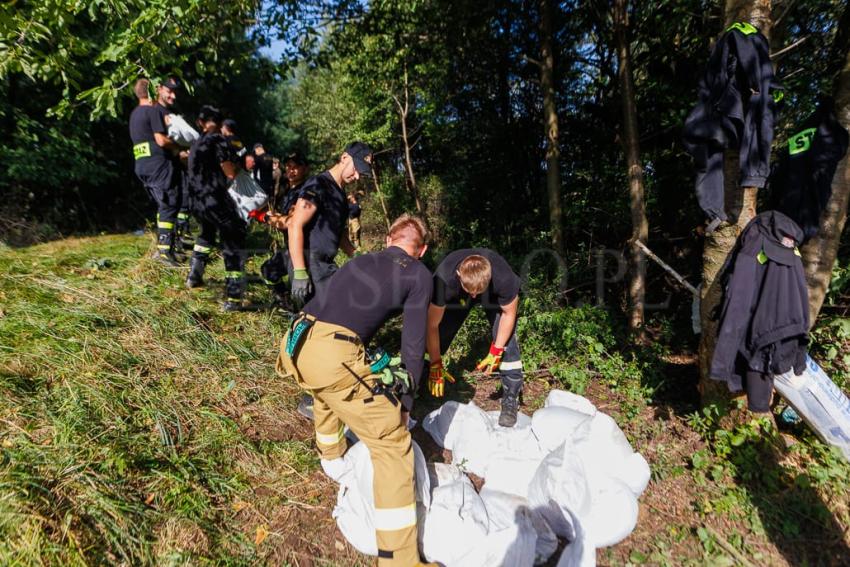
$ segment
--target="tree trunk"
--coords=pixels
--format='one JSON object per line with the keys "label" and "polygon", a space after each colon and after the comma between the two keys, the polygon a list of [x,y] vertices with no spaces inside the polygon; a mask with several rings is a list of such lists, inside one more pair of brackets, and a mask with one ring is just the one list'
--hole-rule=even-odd
{"label": "tree trunk", "polygon": [[373,163],[372,165],[372,175],[374,187],[379,199],[383,212],[387,229],[389,231],[391,224],[388,211],[379,183],[377,169]]}
{"label": "tree trunk", "polygon": [[[701,339],[699,349],[700,377],[700,389],[703,405],[728,399],[728,391],[725,384],[710,379],[709,373],[716,340],[717,324],[710,317],[721,298],[722,290],[717,275],[736,242],[738,235],[756,214],[757,188],[739,186],[740,171],[738,151],[728,150],[724,157],[724,180],[725,208],[729,218],[729,223],[722,224],[717,230],[705,238],[703,259],[702,282],[700,298]],[[734,22],[749,22],[769,38],[771,22],[771,0],[727,0],[725,8],[725,19],[724,30]]]}
{"label": "tree trunk", "polygon": [[[821,216],[819,233],[806,244],[801,251],[808,281],[809,295],[810,325],[814,326],[827,292],[846,220],[848,205],[850,201],[850,151],[839,163],[832,181],[832,192],[825,211]],[[842,57],[843,65],[837,76],[834,88],[835,110],[839,121],[844,128],[850,130],[850,42],[845,41],[839,46],[843,53],[833,52],[836,58]],[[850,7],[847,7],[838,29],[847,31],[845,26],[850,26]]]}
{"label": "tree trunk", "polygon": [[404,99],[403,103],[395,96],[395,100],[399,113],[402,132],[402,138],[405,160],[405,166],[408,176],[407,185],[413,197],[417,211],[422,216],[424,212],[424,208],[418,191],[412,163],[410,142],[408,132],[407,120],[409,115],[410,105],[410,98],[408,76],[407,71],[405,67],[404,74],[403,95]]}
{"label": "tree trunk", "polygon": [[643,177],[644,172],[640,159],[639,133],[628,33],[628,0],[615,0],[613,14],[618,61],[623,119],[623,145],[627,163],[631,208],[632,230],[631,245],[632,275],[629,287],[630,307],[629,325],[632,332],[639,333],[637,338],[641,339],[643,335],[646,269],[646,257],[643,251],[638,245],[638,241],[646,243],[648,239],[648,221],[646,216]]}
{"label": "tree trunk", "polygon": [[556,252],[560,254],[564,253],[561,198],[560,194],[561,186],[559,162],[560,155],[559,140],[559,131],[554,80],[554,62],[552,20],[552,8],[550,0],[540,0],[541,59],[540,63],[544,113],[544,128],[546,139],[547,185],[551,238],[551,243]]}

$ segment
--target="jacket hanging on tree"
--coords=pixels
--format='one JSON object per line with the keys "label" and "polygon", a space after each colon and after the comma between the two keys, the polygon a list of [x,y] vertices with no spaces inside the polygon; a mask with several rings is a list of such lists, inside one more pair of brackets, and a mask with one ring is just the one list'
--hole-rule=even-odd
{"label": "jacket hanging on tree", "polygon": [[731,391],[741,391],[743,376],[749,371],[767,374],[782,374],[793,368],[798,374],[804,369],[807,349],[809,324],[808,293],[802,262],[796,246],[802,241],[802,230],[788,217],[777,211],[767,211],[756,216],[747,226],[739,237],[735,248],[721,271],[720,281],[725,291],[720,304],[718,335],[711,365],[710,377],[727,382]]}
{"label": "jacket hanging on tree", "polygon": [[833,178],[838,163],[846,153],[850,136],[839,122],[834,112],[834,101],[830,98],[823,98],[814,113],[806,119],[789,139],[787,147],[780,148],[778,161],[770,177],[772,207],[794,220],[802,228],[805,241],[818,233],[820,218],[831,195]]}
{"label": "jacket hanging on tree", "polygon": [[711,220],[725,220],[723,155],[725,149],[738,149],[740,154],[741,186],[764,188],[770,169],[770,155],[774,132],[775,111],[782,96],[778,82],[774,78],[767,39],[753,25],[746,23],[734,23],[714,46],[705,72],[699,84],[698,102],[685,120],[683,137],[686,150],[693,156],[697,172],[696,191],[700,206]]}

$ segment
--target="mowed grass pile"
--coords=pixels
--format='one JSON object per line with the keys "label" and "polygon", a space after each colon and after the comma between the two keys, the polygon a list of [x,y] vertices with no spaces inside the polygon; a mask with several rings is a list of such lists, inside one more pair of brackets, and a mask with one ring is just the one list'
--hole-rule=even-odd
{"label": "mowed grass pile", "polygon": [[210,266],[207,290],[190,292],[181,288],[187,271],[163,268],[147,258],[151,238],[126,235],[67,240],[18,250],[0,249],[0,565],[70,565],[93,564],[162,565],[191,563],[240,564],[303,564],[303,560],[320,554],[336,564],[356,564],[357,556],[346,546],[338,545],[329,513],[335,489],[318,472],[309,427],[294,415],[298,388],[274,375],[274,359],[286,319],[274,312],[225,314],[219,310],[224,274],[220,259]]}

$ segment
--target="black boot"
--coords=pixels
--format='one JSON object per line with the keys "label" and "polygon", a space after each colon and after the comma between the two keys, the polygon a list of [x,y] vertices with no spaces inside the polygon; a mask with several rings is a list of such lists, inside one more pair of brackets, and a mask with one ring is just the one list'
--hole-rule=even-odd
{"label": "black boot", "polygon": [[223,311],[238,311],[242,310],[242,301],[245,291],[246,283],[244,271],[242,269],[230,271],[225,271],[225,300],[223,307]]}
{"label": "black boot", "polygon": [[513,427],[516,423],[519,404],[519,396],[522,388],[513,388],[504,387],[501,402],[501,409],[499,417],[498,424],[503,427]]}
{"label": "black boot", "polygon": [[185,286],[190,289],[204,286],[203,276],[205,271],[206,259],[198,256],[193,255],[190,262],[190,269],[189,274],[185,283]]}

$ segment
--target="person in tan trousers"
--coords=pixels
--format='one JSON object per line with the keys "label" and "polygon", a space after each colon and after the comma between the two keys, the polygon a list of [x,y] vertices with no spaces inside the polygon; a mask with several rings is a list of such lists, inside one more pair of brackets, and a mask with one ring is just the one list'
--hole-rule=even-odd
{"label": "person in tan trousers", "polygon": [[[428,270],[419,260],[427,249],[425,224],[417,217],[403,215],[390,226],[384,251],[360,256],[348,262],[331,278],[327,292],[307,304],[283,339],[276,369],[281,376],[292,376],[300,386],[314,397],[314,423],[322,467],[330,477],[337,479],[348,444],[342,430],[346,424],[369,449],[374,471],[375,526],[379,567],[416,567],[422,565],[418,551],[412,441],[406,424],[423,371],[427,316],[433,281]],[[399,313],[403,316],[401,358],[406,370],[390,375],[396,378],[391,388],[383,389],[379,373],[388,371],[366,355],[371,339],[384,323]]]}

